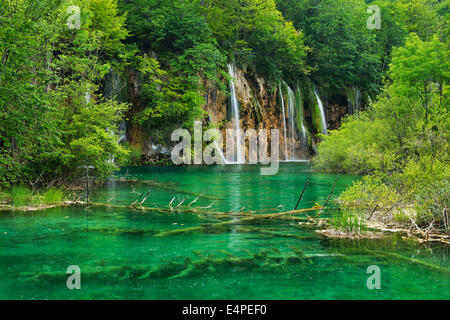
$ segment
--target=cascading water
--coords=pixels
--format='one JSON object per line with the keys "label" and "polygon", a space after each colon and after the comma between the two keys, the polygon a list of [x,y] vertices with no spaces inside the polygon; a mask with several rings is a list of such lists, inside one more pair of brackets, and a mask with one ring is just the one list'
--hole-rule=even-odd
{"label": "cascading water", "polygon": [[288,154],[287,139],[287,132],[286,117],[285,106],[283,94],[281,84],[279,84],[279,89],[281,101],[282,109],[283,121],[284,131],[284,135],[285,153],[285,160],[289,159],[288,158]]}
{"label": "cascading water", "polygon": [[121,83],[121,79],[120,74],[113,69],[111,68],[107,74],[105,76],[104,80],[103,97],[108,100],[114,100],[121,101],[120,96],[121,86],[123,86],[123,83]]}
{"label": "cascading water", "polygon": [[[299,129],[301,129],[302,144],[306,144],[307,140],[306,129],[304,123],[302,100],[299,87],[297,87],[298,95],[298,102],[296,99],[296,93],[283,81],[279,86],[280,95],[284,128],[285,144],[286,155],[285,160],[296,161],[297,148],[296,143],[299,137]],[[283,86],[286,88],[287,96],[287,109],[286,107],[285,100],[282,91]],[[299,116],[299,120],[298,125],[295,117]]]}
{"label": "cascading water", "polygon": [[320,113],[322,129],[322,133],[326,135],[328,134],[327,125],[324,109],[323,104],[318,93],[316,88],[314,88],[314,90],[317,100]]}
{"label": "cascading water", "polygon": [[297,86],[297,90],[299,102],[298,107],[300,118],[302,135],[303,143],[306,144],[307,142],[307,135],[306,128],[304,122],[304,117],[303,102],[302,97],[301,90],[299,86]]}
{"label": "cascading water", "polygon": [[350,89],[347,89],[348,109],[348,113],[351,114],[358,113],[361,109],[361,92],[359,88],[355,86]]}
{"label": "cascading water", "polygon": [[222,149],[218,146],[216,141],[214,141],[215,147],[216,147],[216,151],[217,151],[222,161],[222,164],[229,164],[224,155]]}
{"label": "cascading water", "polygon": [[240,164],[245,162],[241,139],[240,130],[239,106],[236,94],[235,83],[235,64],[228,64],[228,69],[230,77],[231,77],[230,84],[231,104],[234,121],[234,132],[236,136],[237,152],[236,163]]}
{"label": "cascading water", "polygon": [[291,143],[291,151],[290,160],[295,160],[295,131],[296,133],[295,126],[295,95],[292,89],[287,85],[286,84],[288,95],[288,114]]}
{"label": "cascading water", "polygon": [[85,99],[87,105],[91,100],[91,94],[89,90],[85,92]]}
{"label": "cascading water", "polygon": [[356,112],[359,112],[361,108],[361,92],[359,88],[356,87],[354,88],[355,92],[355,104]]}
{"label": "cascading water", "polygon": [[[214,139],[214,145],[215,143],[216,150],[222,161],[222,164],[229,164],[225,157],[221,148],[220,149],[216,141]],[[210,115],[208,115],[210,123],[213,123],[213,121]]]}
{"label": "cascading water", "polygon": [[[105,76],[103,85],[103,89],[102,93],[104,98],[107,100],[114,100],[120,103],[120,99],[121,81],[120,74],[111,68]],[[113,131],[113,134],[117,135],[117,141],[119,145],[127,140],[127,123],[123,120],[117,123],[118,128],[117,132]]]}
{"label": "cascading water", "polygon": [[118,129],[118,134],[119,138],[118,140],[118,144],[122,144],[121,143],[126,141],[127,139],[126,135],[127,127],[126,123],[125,121],[121,121],[119,124]]}

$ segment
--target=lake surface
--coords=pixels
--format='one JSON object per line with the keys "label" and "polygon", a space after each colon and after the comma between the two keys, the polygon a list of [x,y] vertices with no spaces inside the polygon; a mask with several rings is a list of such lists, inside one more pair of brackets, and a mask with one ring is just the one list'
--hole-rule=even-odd
{"label": "lake surface", "polygon": [[[284,212],[293,209],[308,176],[306,163],[283,163],[277,176],[260,176],[260,166],[216,166],[151,168],[137,167],[124,168],[102,188],[91,193],[91,201],[114,204],[118,207],[69,207],[30,213],[0,212],[0,299],[450,299],[450,278],[449,247],[438,244],[420,244],[395,236],[380,240],[335,240],[325,239],[316,234],[314,228],[302,225],[297,220],[283,219],[267,219],[250,222],[239,222],[219,228],[211,226],[215,223],[242,218],[238,215],[218,216],[218,212],[242,212],[272,209],[264,213]],[[309,208],[325,202],[334,183],[336,175],[313,172],[310,183],[299,208]],[[81,268],[81,290],[67,290],[66,282],[70,275],[65,272],[72,264]],[[367,273],[368,266],[377,265],[381,271],[381,290],[369,290],[366,283],[371,274]],[[118,206],[128,206],[151,187],[150,195],[144,206],[166,209],[142,211]],[[197,213],[181,212],[167,212],[169,202],[174,207],[181,203],[180,208],[189,204],[203,193],[202,197],[192,204],[191,208],[212,206],[208,209],[199,209]],[[341,176],[335,190],[336,195],[358,178],[351,176]],[[190,232],[167,234],[168,231],[202,226]],[[199,214],[207,210],[210,214]]]}

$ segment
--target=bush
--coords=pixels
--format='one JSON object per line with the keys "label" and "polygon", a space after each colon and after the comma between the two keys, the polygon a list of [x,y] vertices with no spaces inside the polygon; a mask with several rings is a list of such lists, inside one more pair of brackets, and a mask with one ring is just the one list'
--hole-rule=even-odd
{"label": "bush", "polygon": [[[382,122],[376,122],[369,119],[364,113],[360,118],[356,116],[346,117],[340,130],[331,132],[330,136],[324,137],[324,141],[320,144],[318,149],[319,155],[315,160],[316,166],[321,169],[328,169],[358,174],[366,174],[371,172],[383,162],[386,145],[380,145],[381,135],[388,130]],[[355,137],[361,137],[361,139],[355,139]]]}
{"label": "bush", "polygon": [[450,167],[443,161],[430,155],[431,156],[425,156],[415,161],[411,161],[406,165],[403,173],[398,176],[399,184],[404,187],[407,193],[411,195],[409,201],[413,203],[416,214],[415,220],[418,226],[427,227],[432,223],[434,227],[443,228],[448,228],[448,209],[450,202]]}
{"label": "bush", "polygon": [[400,195],[395,190],[390,187],[379,178],[374,176],[365,176],[363,179],[355,183],[341,194],[339,198],[342,202],[343,207],[347,208],[356,207],[363,207],[367,210],[372,210],[377,204],[381,207],[388,207],[392,206],[400,199]]}
{"label": "bush", "polygon": [[368,110],[345,119],[340,130],[334,131],[318,146],[319,155],[315,161],[316,167],[366,175],[361,181],[356,183],[341,194],[340,198],[347,207],[363,207],[368,210],[378,205],[385,208],[396,206],[392,213],[395,220],[403,222],[414,220],[415,225],[424,228],[432,227],[443,229],[449,229],[448,209],[450,194],[450,168],[448,164],[450,159],[450,113],[448,95],[448,74],[449,68],[447,52],[437,37],[425,43],[413,34],[406,43],[405,48],[394,49],[390,75],[392,83],[388,84],[376,102]]}

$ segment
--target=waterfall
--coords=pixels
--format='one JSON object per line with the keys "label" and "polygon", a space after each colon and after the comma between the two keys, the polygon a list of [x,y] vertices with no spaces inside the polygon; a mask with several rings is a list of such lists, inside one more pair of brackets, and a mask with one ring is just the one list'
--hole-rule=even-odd
{"label": "waterfall", "polygon": [[222,162],[222,164],[229,164],[224,155],[223,152],[219,146],[218,146],[216,141],[214,141],[214,142],[216,149],[216,150],[221,158]]}
{"label": "waterfall", "polygon": [[320,98],[316,88],[314,88],[314,90],[317,100],[321,118],[322,129],[322,133],[326,135],[328,134],[327,125],[324,109],[323,104]]}
{"label": "waterfall", "polygon": [[87,105],[91,100],[91,94],[90,90],[87,90],[85,93],[85,99]]}
{"label": "waterfall", "polygon": [[[214,139],[214,142],[216,150],[221,158],[222,162],[222,164],[229,164],[225,157],[223,153],[223,150],[218,146],[216,141]],[[214,121],[212,119],[211,115],[208,115],[210,123],[214,123]]]}
{"label": "waterfall", "polygon": [[289,159],[288,158],[288,154],[287,139],[287,131],[286,118],[285,107],[284,98],[283,96],[281,84],[279,84],[279,89],[281,101],[282,109],[283,121],[284,131],[284,135],[285,153],[285,160]]}
{"label": "waterfall", "polygon": [[[121,80],[120,73],[111,68],[104,78],[103,83],[102,96],[107,100],[112,100],[120,102],[120,98]],[[120,144],[127,141],[127,125],[125,120],[120,120],[122,121],[117,122],[118,127],[117,132],[113,132],[118,138],[118,144]],[[90,97],[90,92],[88,96]]]}
{"label": "waterfall", "polygon": [[288,96],[288,115],[290,127],[291,148],[291,155],[290,160],[295,160],[295,108],[295,95],[293,91],[290,87],[286,85],[287,86]]}
{"label": "waterfall", "polygon": [[231,104],[234,121],[234,132],[236,136],[237,152],[237,163],[240,164],[245,162],[245,157],[243,152],[241,143],[240,126],[239,109],[239,105],[236,94],[235,83],[235,64],[228,64],[228,69],[230,77],[231,77],[230,84]]}
{"label": "waterfall", "polygon": [[361,92],[359,88],[357,87],[354,88],[355,92],[355,104],[356,112],[359,112],[361,108]]}
{"label": "waterfall", "polygon": [[297,86],[297,90],[299,99],[298,111],[299,110],[301,126],[303,142],[305,144],[307,144],[307,137],[306,128],[304,122],[304,116],[303,103],[301,91],[300,86]]}
{"label": "waterfall", "polygon": [[118,129],[118,134],[119,138],[118,140],[118,144],[122,144],[121,143],[126,141],[127,139],[126,133],[127,129],[127,126],[125,121],[121,121],[119,124]]}
{"label": "waterfall", "polygon": [[351,114],[358,113],[361,109],[361,92],[359,88],[355,86],[354,85],[351,89],[347,89],[348,109],[348,113]]}
{"label": "waterfall", "polygon": [[[299,129],[301,129],[301,133],[302,143],[306,144],[307,140],[306,129],[304,123],[303,109],[300,88],[297,86],[298,97],[299,101],[297,101],[295,92],[291,89],[287,83],[283,81],[279,86],[281,101],[282,113],[284,128],[286,157],[285,160],[296,161],[296,142],[299,137]],[[286,88],[287,96],[286,103],[282,91],[283,86]]]}
{"label": "waterfall", "polygon": [[103,87],[103,97],[108,100],[113,100],[120,101],[120,95],[121,87],[123,87],[123,83],[121,83],[121,79],[120,75],[117,71],[112,68],[111,68],[107,74],[105,75]]}

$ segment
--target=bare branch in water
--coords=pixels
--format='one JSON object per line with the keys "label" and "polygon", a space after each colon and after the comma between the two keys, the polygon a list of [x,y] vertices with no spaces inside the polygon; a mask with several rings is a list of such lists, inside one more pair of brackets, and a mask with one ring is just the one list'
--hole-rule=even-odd
{"label": "bare branch in water", "polygon": [[139,199],[137,199],[131,204],[132,208],[139,200],[140,202],[140,200],[144,194],[145,192],[146,191],[142,192],[138,198]]}
{"label": "bare branch in water", "polygon": [[177,196],[173,197],[173,198],[168,205],[172,210],[174,208],[171,206],[174,201],[176,197]]}
{"label": "bare branch in water", "polygon": [[183,199],[175,208],[175,209],[181,206],[185,201],[185,199]]}
{"label": "bare branch in water", "polygon": [[339,179],[339,173],[336,177],[336,179],[332,189],[328,196],[328,197],[324,205],[318,215],[320,216],[323,212],[327,205],[329,201],[330,200],[336,186]]}
{"label": "bare branch in water", "polygon": [[310,182],[311,175],[310,171],[308,177],[308,178],[303,190],[300,196],[296,205],[291,214],[292,216],[294,213],[297,209],[307,188]]}
{"label": "bare branch in water", "polygon": [[198,209],[210,209],[217,201],[218,200],[214,200],[208,207],[198,207]]}
{"label": "bare branch in water", "polygon": [[204,190],[201,194],[190,203],[188,205],[189,208],[192,204],[196,203],[204,194],[205,194],[206,190]]}

